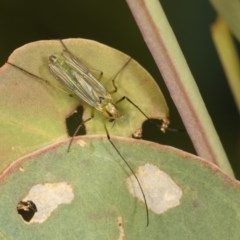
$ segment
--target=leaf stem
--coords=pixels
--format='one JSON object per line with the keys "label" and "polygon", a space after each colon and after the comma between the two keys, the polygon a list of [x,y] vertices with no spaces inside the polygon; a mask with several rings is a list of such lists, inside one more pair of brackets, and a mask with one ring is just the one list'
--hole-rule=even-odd
{"label": "leaf stem", "polygon": [[220,166],[221,169],[233,177],[233,173],[224,150],[212,122],[193,77],[170,26],[161,6],[158,0],[126,0],[138,26],[149,49],[160,71],[167,86],[171,96],[180,114],[188,133],[199,156],[200,156]]}

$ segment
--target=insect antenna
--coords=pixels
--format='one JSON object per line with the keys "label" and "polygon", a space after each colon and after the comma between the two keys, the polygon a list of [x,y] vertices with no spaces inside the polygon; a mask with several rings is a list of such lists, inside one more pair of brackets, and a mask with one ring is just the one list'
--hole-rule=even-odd
{"label": "insect antenna", "polygon": [[12,66],[17,69],[18,69],[23,72],[30,76],[42,81],[43,82],[48,85],[51,86],[52,86],[46,79],[42,78],[41,77],[34,74],[16,65],[12,63],[8,62],[6,63]]}
{"label": "insect antenna", "polygon": [[65,44],[62,39],[59,39],[60,42],[64,49],[68,51],[69,52],[70,52]]}
{"label": "insect antenna", "polygon": [[68,95],[70,96],[69,92],[65,91],[63,88],[56,86],[52,84],[47,80],[37,75],[26,70],[25,69],[18,66],[10,62],[5,62],[9,65],[21,71],[30,76],[35,78],[35,79],[39,80],[45,84],[53,89],[57,89],[63,93]]}
{"label": "insect antenna", "polygon": [[113,77],[112,80],[113,90],[109,92],[111,93],[113,93],[117,92],[118,88],[115,82],[115,79],[116,81],[118,75],[125,69],[123,68],[126,68],[128,64],[129,64],[132,59],[131,56],[126,62],[116,73]]}

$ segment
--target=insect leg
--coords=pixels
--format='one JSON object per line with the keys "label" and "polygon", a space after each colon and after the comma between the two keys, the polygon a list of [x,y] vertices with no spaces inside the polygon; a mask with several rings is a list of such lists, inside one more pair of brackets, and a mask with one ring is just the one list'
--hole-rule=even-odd
{"label": "insect leg", "polygon": [[150,225],[149,224],[149,215],[148,206],[145,194],[140,182],[138,178],[134,172],[130,165],[125,159],[117,148],[115,144],[113,142],[110,137],[110,135],[106,126],[106,124],[104,121],[104,127],[106,132],[107,138],[110,143],[117,153],[127,166],[131,173],[132,173],[138,184],[140,189],[143,196],[144,201],[145,205],[147,219],[147,223],[146,226]]}
{"label": "insect leg", "polygon": [[112,82],[113,86],[113,90],[110,91],[110,93],[114,93],[117,92],[118,88],[115,82],[115,81],[117,77],[125,67],[129,64],[132,59],[131,57],[127,60],[126,64],[125,62],[124,64],[116,73],[113,77]]}
{"label": "insect leg", "polygon": [[[114,76],[112,80],[112,82],[114,89],[109,93],[113,93],[117,92],[118,88],[115,82],[115,81],[117,77],[124,68],[129,64],[132,59],[131,56],[126,62],[117,72]],[[115,104],[117,104],[124,100],[127,100],[129,102],[143,114],[148,120],[150,119],[134,102],[127,97],[125,96],[123,96],[123,97],[116,101]]]}
{"label": "insect leg", "polygon": [[[123,100],[127,100],[130,103],[140,112],[146,117],[146,119],[153,123],[153,119],[149,118],[141,109],[138,105],[135,104],[132,100],[125,96],[122,97],[114,103],[117,104],[123,101]],[[176,132],[180,130],[172,128],[168,128],[169,122],[167,119],[166,121],[162,120],[162,123],[159,125],[157,125],[163,133],[164,133],[169,130],[170,131],[176,131]]]}
{"label": "insect leg", "polygon": [[[126,62],[118,71],[114,76],[112,80],[113,88],[113,90],[109,92],[112,93],[113,93],[117,92],[118,88],[116,82],[114,81],[118,78],[117,77],[126,66],[131,62],[132,58],[130,57]],[[145,116],[147,120],[151,121],[151,120],[134,102],[127,97],[125,96],[119,99],[119,100],[115,102],[117,104],[124,100],[126,100],[134,106],[139,111]],[[165,133],[168,128],[169,123],[168,119],[166,120],[162,120],[162,124],[158,126],[160,127],[160,130]]]}
{"label": "insect leg", "polygon": [[127,97],[125,96],[121,97],[120,99],[115,102],[115,104],[117,104],[123,101],[124,100],[126,100],[130,103],[140,112],[149,120],[151,119],[143,112],[139,106],[138,106],[131,100]]}
{"label": "insect leg", "polygon": [[87,122],[94,118],[94,108],[92,108],[91,116],[85,120],[82,121],[78,126],[74,132],[70,140],[68,147],[67,152],[70,152],[70,149],[73,142],[74,138],[77,134],[77,133],[82,126]]}

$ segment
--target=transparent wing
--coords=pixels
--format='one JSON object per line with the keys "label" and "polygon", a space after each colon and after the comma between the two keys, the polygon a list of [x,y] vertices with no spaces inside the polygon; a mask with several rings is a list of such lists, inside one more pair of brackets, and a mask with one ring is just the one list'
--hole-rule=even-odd
{"label": "transparent wing", "polygon": [[63,84],[73,93],[80,98],[90,105],[94,107],[100,104],[102,99],[111,99],[110,95],[105,88],[93,75],[86,66],[64,49],[62,56],[57,56],[53,55],[49,57],[49,66],[50,70],[57,79]]}
{"label": "transparent wing", "polygon": [[79,59],[74,56],[69,52],[65,50],[63,50],[62,54],[66,61],[66,63],[77,71],[78,71],[84,76],[82,77],[86,76],[87,80],[94,90],[94,91],[106,94],[108,94],[107,90],[105,88],[95,77],[90,71],[87,67],[87,66],[82,63]]}

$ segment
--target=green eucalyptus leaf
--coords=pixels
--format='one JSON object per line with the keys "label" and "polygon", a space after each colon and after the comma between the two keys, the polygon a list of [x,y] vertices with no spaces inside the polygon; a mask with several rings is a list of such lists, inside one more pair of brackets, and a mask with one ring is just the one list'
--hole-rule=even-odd
{"label": "green eucalyptus leaf", "polygon": [[[131,173],[106,138],[90,136],[86,136],[76,139],[69,154],[67,151],[68,141],[58,143],[33,153],[14,162],[0,178],[0,213],[1,217],[0,232],[0,239],[82,239],[86,240],[99,239],[124,239],[139,240],[154,239],[182,240],[191,239],[198,240],[209,239],[214,240],[239,239],[240,233],[240,220],[239,216],[240,202],[240,184],[222,173],[217,167],[195,156],[173,148],[145,141],[122,138],[111,138],[137,175],[148,201],[150,223],[146,228],[146,215],[145,206],[137,184]],[[30,221],[25,221],[17,211],[17,206],[21,202],[33,201],[37,209]]]}
{"label": "green eucalyptus leaf", "polygon": [[[14,51],[8,61],[46,80],[47,83],[36,78],[7,64],[2,67],[0,71],[0,149],[1,158],[0,167],[0,172],[9,165],[11,161],[32,151],[56,141],[67,137],[67,133],[65,120],[79,104],[84,106],[83,120],[90,117],[92,109],[81,100],[75,97],[69,96],[63,86],[53,77],[48,68],[48,57],[53,54],[60,54],[63,48],[59,40],[53,40],[51,41],[40,41],[28,44]],[[150,117],[168,121],[168,108],[164,98],[160,90],[151,76],[136,61],[132,60],[120,73],[116,80],[118,91],[112,95],[115,102],[123,96],[129,97],[135,103]],[[100,80],[109,91],[113,90],[112,79],[125,63],[129,60],[129,56],[119,51],[102,44],[95,41],[83,39],[68,39],[63,41],[71,52],[85,63],[95,73],[100,75],[99,69],[103,74]],[[113,123],[106,123],[111,135],[124,136],[129,137],[138,130],[146,119],[136,108],[127,101],[122,101],[118,107],[121,116],[113,126]],[[96,111],[94,119],[86,124],[86,130],[87,134],[104,134],[105,132],[103,125],[104,118],[100,112]]]}

